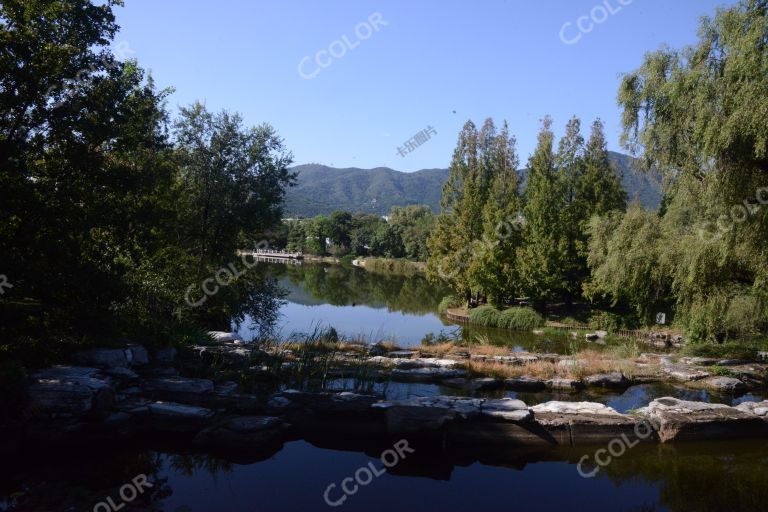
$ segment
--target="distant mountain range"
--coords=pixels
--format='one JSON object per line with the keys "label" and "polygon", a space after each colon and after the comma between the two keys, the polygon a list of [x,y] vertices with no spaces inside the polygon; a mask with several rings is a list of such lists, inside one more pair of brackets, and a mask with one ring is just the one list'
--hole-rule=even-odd
{"label": "distant mountain range", "polygon": [[[438,213],[443,184],[448,178],[448,169],[427,169],[411,172],[402,172],[383,167],[371,169],[351,168],[335,168],[317,164],[294,166],[297,176],[297,185],[287,191],[285,206],[285,215],[310,217],[320,214],[329,214],[338,210],[386,215],[392,207],[419,204],[428,205]],[[659,178],[637,171],[636,160],[627,155],[610,151],[609,157],[630,199],[638,199],[647,209],[658,209],[662,194]]]}

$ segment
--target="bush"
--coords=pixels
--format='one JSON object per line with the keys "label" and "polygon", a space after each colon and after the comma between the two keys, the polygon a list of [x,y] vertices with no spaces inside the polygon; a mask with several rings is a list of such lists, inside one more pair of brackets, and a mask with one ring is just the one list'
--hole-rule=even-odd
{"label": "bush", "polygon": [[689,344],[682,348],[682,353],[689,356],[700,357],[722,358],[752,360],[757,360],[757,352],[766,350],[766,343],[747,343],[727,342],[729,343],[717,344],[711,343]]}
{"label": "bush", "polygon": [[459,298],[453,295],[450,295],[443,298],[440,302],[438,306],[438,310],[440,314],[445,314],[449,308],[461,306],[462,302]]}
{"label": "bush", "polygon": [[628,318],[624,316],[606,311],[597,311],[592,314],[589,324],[591,328],[605,330],[611,332],[622,329],[632,329],[637,327],[637,323],[633,317]]}
{"label": "bush", "polygon": [[491,306],[481,306],[469,311],[469,319],[470,323],[487,327],[498,327],[501,319],[501,313]]}
{"label": "bush", "polygon": [[541,316],[531,308],[523,307],[516,307],[502,311],[499,316],[498,327],[515,330],[524,331],[528,331],[543,326],[545,322]]}

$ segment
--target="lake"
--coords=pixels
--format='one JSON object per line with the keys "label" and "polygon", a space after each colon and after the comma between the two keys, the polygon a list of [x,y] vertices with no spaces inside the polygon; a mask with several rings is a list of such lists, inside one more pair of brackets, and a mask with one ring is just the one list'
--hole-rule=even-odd
{"label": "lake", "polygon": [[[285,339],[296,333],[310,333],[319,328],[334,327],[340,335],[348,337],[363,337],[370,342],[390,340],[403,347],[417,346],[426,335],[443,333],[450,336],[475,342],[480,339],[495,344],[506,345],[515,350],[564,353],[573,348],[587,346],[581,340],[573,341],[566,334],[539,336],[528,333],[453,324],[438,313],[439,302],[451,292],[446,286],[429,282],[423,274],[406,276],[375,273],[349,265],[260,263],[286,293],[285,303],[280,309],[280,318],[276,327],[277,338]],[[252,339],[256,334],[247,318],[233,328],[246,340]]]}

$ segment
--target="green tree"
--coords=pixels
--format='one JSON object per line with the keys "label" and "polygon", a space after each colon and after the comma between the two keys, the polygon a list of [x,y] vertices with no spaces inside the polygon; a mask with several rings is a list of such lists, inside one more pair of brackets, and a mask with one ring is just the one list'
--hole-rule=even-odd
{"label": "green tree", "polygon": [[547,301],[560,297],[566,288],[568,277],[562,264],[565,256],[562,244],[561,221],[564,194],[555,167],[555,154],[553,150],[554,135],[551,130],[551,118],[546,117],[538,137],[538,144],[528,163],[528,181],[523,197],[524,209],[523,245],[517,249],[517,259],[521,289],[534,299],[535,307],[541,311],[545,309]]}
{"label": "green tree", "polygon": [[518,288],[517,269],[515,258],[515,253],[521,242],[520,229],[521,205],[520,205],[518,168],[519,160],[516,151],[516,140],[508,133],[508,126],[505,122],[500,133],[495,136],[487,148],[488,154],[483,156],[490,169],[491,182],[487,198],[482,213],[483,225],[481,241],[475,243],[475,249],[470,269],[470,276],[473,286],[493,304],[499,306],[509,302],[513,299]]}

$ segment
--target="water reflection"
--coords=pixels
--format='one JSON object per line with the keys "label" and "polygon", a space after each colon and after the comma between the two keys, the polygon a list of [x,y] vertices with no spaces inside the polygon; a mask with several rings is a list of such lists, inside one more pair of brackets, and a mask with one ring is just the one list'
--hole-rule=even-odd
{"label": "water reflection", "polygon": [[[438,447],[413,444],[416,452],[348,499],[344,510],[384,511],[417,509],[426,506],[439,510],[496,509],[500,507],[528,510],[661,511],[762,511],[768,497],[768,472],[763,471],[768,460],[768,442],[730,442],[722,443],[638,446],[606,467],[594,479],[581,478],[575,467],[583,455],[592,455],[596,448],[538,450],[504,449],[497,446],[485,452],[477,445],[445,452]],[[13,469],[5,466],[2,471],[3,510],[86,510],[136,474],[145,472],[156,485],[151,496],[122,510],[213,511],[285,511],[326,509],[322,494],[330,483],[341,481],[369,463],[376,463],[385,446],[368,444],[361,439],[292,441],[270,454],[254,455],[251,461],[243,456],[189,454],[171,448],[81,447],[77,453],[78,465],[71,464],[74,454],[24,454]]]}
{"label": "water reflection", "polygon": [[[566,335],[537,336],[532,334],[470,326],[457,326],[438,315],[438,306],[443,297],[451,293],[447,287],[427,281],[423,275],[406,276],[374,273],[354,266],[318,264],[288,265],[262,263],[257,267],[277,281],[278,286],[286,291],[285,302],[280,309],[276,329],[284,338],[294,333],[313,332],[316,328],[332,326],[341,334],[349,337],[364,336],[369,340],[390,339],[402,346],[417,346],[427,334],[437,335],[441,333],[467,341],[483,340],[508,346],[516,350],[563,353],[575,347],[583,348],[586,342],[570,340]],[[237,323],[238,333],[246,339],[252,339],[257,333],[251,326],[250,318],[246,316],[244,321]]]}

